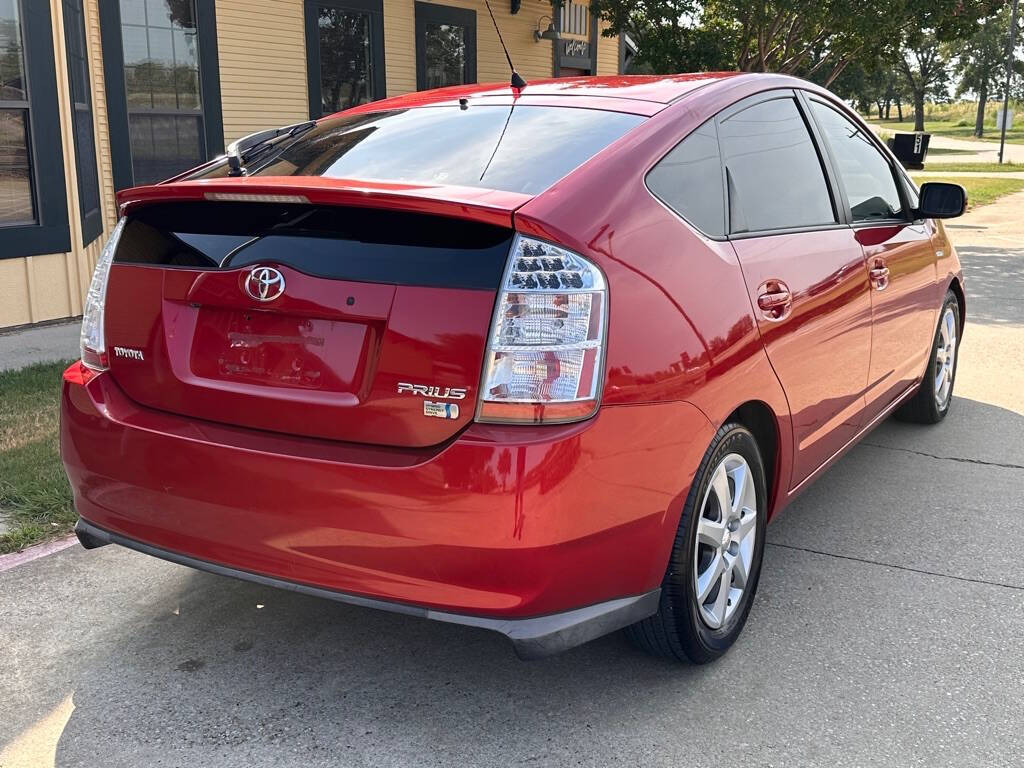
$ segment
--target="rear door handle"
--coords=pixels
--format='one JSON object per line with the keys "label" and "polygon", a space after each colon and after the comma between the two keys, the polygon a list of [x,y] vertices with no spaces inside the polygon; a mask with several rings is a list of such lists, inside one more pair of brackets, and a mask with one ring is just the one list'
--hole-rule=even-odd
{"label": "rear door handle", "polygon": [[787,315],[791,308],[793,303],[792,295],[787,286],[779,281],[769,281],[761,286],[757,301],[758,306],[767,320],[780,320]]}
{"label": "rear door handle", "polygon": [[883,290],[888,286],[889,282],[890,270],[883,262],[877,261],[873,267],[869,271],[869,275],[874,288],[877,290]]}

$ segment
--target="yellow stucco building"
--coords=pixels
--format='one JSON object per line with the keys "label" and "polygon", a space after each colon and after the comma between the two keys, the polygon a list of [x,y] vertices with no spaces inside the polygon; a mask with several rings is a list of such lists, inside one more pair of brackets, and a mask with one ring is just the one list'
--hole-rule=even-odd
{"label": "yellow stucco building", "polygon": [[[250,132],[319,116],[363,102],[422,89],[468,82],[507,81],[508,67],[482,0],[43,0],[0,0],[0,329],[79,316],[95,260],[116,219],[114,191],[164,178],[223,152],[224,144]],[[492,7],[516,67],[526,79],[570,75],[619,73],[622,59],[618,38],[607,38],[585,4],[552,5],[548,0],[493,0]]]}

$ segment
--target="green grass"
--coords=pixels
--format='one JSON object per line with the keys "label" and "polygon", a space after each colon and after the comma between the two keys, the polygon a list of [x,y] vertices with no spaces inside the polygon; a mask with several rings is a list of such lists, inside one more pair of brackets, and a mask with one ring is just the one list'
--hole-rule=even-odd
{"label": "green grass", "polygon": [[0,553],[10,553],[70,531],[76,519],[69,485],[59,458],[58,409],[62,371],[71,361],[34,365],[21,370],[0,372],[0,512],[10,529],[0,536]]}
{"label": "green grass", "polygon": [[[973,134],[974,126],[973,121],[968,124],[962,124],[964,120],[951,121],[931,120],[925,119],[925,132],[934,135],[986,142],[998,142],[1000,137],[994,119],[985,123],[985,136],[981,139],[976,139]],[[914,124],[912,119],[900,123],[894,120],[882,121],[872,118],[871,123],[883,127],[888,133],[906,133],[913,132]],[[1024,143],[1024,128],[1015,113],[1014,127],[1007,131],[1006,138],[1007,143]]]}
{"label": "green grass", "polygon": [[952,162],[930,163],[925,162],[925,171],[954,172],[976,172],[991,173],[1024,172],[1024,164],[1015,164],[1007,162],[1002,164],[991,163]]}
{"label": "green grass", "polygon": [[992,203],[1001,197],[1024,190],[1024,179],[1004,178],[968,177],[951,175],[939,177],[931,176],[918,176],[911,174],[916,184],[921,184],[927,182],[950,182],[962,185],[967,191],[969,203],[969,208],[974,208]]}

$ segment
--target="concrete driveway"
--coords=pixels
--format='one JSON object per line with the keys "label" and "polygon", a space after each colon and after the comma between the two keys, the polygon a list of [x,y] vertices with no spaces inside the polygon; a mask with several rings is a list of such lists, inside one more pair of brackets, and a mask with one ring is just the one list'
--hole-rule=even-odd
{"label": "concrete driveway", "polygon": [[887,422],[835,467],[770,527],[760,590],[745,633],[727,658],[698,669],[649,658],[613,635],[544,662],[519,663],[503,640],[486,632],[354,608],[203,574],[111,546],[88,553],[76,547],[0,574],[0,766],[65,766],[615,766],[1020,766],[1024,735],[1024,389],[1024,251],[984,245],[961,248],[968,276],[969,322],[962,346],[957,399],[948,420],[933,429]]}

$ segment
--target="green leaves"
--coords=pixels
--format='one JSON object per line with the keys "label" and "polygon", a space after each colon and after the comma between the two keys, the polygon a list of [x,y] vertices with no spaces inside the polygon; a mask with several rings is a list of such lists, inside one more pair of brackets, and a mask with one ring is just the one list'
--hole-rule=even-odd
{"label": "green leaves", "polygon": [[905,46],[912,46],[928,34],[940,42],[972,35],[979,21],[1002,7],[1002,0],[782,0],[752,3],[748,0],[596,0],[591,7],[611,24],[610,34],[628,33],[638,46],[638,61],[651,71],[661,73],[718,69],[779,72],[809,77],[829,86],[853,62],[861,62],[866,70],[874,69],[876,62],[898,58]]}

